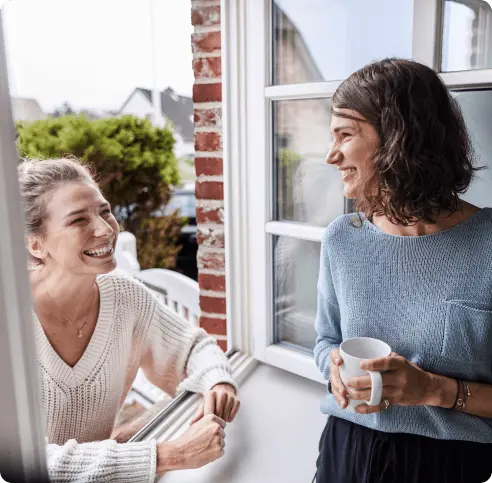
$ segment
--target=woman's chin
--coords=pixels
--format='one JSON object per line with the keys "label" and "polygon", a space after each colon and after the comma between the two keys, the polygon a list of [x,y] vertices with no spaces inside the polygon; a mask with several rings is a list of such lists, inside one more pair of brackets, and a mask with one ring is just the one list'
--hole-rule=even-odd
{"label": "woman's chin", "polygon": [[344,185],[343,194],[345,198],[350,199],[356,199],[355,192],[356,190],[352,187],[349,185]]}
{"label": "woman's chin", "polygon": [[115,258],[113,257],[108,263],[104,264],[101,268],[101,274],[109,273],[117,268],[117,263]]}
{"label": "woman's chin", "polygon": [[103,263],[91,265],[86,265],[86,271],[87,271],[94,274],[100,275],[108,273],[116,269],[117,265],[116,258],[112,257]]}

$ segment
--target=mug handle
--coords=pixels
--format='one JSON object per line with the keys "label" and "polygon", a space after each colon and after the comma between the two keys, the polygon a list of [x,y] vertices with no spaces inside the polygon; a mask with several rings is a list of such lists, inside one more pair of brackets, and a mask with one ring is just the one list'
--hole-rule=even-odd
{"label": "mug handle", "polygon": [[369,401],[365,401],[366,404],[373,406],[379,405],[381,403],[382,395],[382,377],[380,372],[376,371],[367,371],[371,378],[371,397]]}

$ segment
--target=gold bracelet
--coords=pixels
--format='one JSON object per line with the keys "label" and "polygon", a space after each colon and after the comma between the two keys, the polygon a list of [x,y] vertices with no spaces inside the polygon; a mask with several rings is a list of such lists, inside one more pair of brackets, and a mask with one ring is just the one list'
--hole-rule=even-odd
{"label": "gold bracelet", "polygon": [[468,400],[471,395],[471,393],[468,385],[467,382],[463,381],[464,389],[464,395],[463,406],[463,410],[465,410],[466,406]]}
{"label": "gold bracelet", "polygon": [[471,395],[471,392],[468,385],[466,381],[457,380],[458,384],[458,396],[461,392],[461,388],[463,393],[462,397],[458,397],[456,401],[454,407],[451,409],[461,410],[465,411],[466,405],[468,400]]}
{"label": "gold bracelet", "polygon": [[458,396],[455,403],[454,407],[451,409],[454,409],[459,410],[463,408],[464,402],[464,397],[460,397],[461,390],[463,387],[463,393],[464,391],[463,381],[459,380],[457,380],[458,386]]}

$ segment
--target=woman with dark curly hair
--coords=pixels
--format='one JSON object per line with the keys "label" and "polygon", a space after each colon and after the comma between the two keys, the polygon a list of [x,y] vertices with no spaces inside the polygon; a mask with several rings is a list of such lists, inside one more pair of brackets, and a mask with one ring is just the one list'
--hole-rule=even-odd
{"label": "woman with dark curly hair", "polygon": [[[316,479],[318,483],[417,483],[485,482],[492,473],[492,287],[492,208],[478,208],[461,199],[479,168],[474,165],[470,140],[459,108],[435,72],[420,63],[398,59],[385,59],[362,68],[340,84],[333,98],[331,129],[334,141],[326,161],[341,170],[345,197],[355,200],[357,213],[340,217],[330,224],[323,238],[318,289],[316,364],[329,382],[329,393],[322,403],[322,411],[330,416],[321,437]],[[344,365],[339,347],[344,340],[359,337],[382,339],[393,351],[389,356],[361,361],[359,368],[382,373],[381,405],[359,404],[350,412],[349,401],[371,400],[371,375],[341,379],[340,372]]]}

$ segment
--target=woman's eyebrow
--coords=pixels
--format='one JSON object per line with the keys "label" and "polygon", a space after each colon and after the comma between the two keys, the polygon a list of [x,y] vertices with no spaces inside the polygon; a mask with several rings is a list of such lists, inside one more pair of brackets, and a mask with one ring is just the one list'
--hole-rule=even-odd
{"label": "woman's eyebrow", "polygon": [[336,126],[333,130],[334,133],[336,133],[342,130],[350,129],[355,130],[355,128],[353,126],[349,125],[342,125],[340,126]]}
{"label": "woman's eyebrow", "polygon": [[[72,211],[65,216],[64,219],[68,218],[75,215],[82,214],[88,211],[88,208],[84,208],[80,209]],[[101,204],[100,202],[99,208],[105,208],[109,206],[109,203],[107,202],[102,202]]]}
{"label": "woman's eyebrow", "polygon": [[81,209],[72,211],[65,216],[64,219],[68,218],[72,216],[84,213],[88,211],[87,208],[83,208],[85,209]]}

